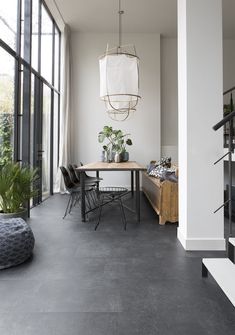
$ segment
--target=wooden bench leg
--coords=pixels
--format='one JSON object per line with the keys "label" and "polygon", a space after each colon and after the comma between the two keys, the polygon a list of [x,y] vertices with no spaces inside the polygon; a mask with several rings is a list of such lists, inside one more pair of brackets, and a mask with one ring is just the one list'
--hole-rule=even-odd
{"label": "wooden bench leg", "polygon": [[159,224],[161,225],[165,225],[166,221],[166,219],[162,216],[160,214],[159,219]]}

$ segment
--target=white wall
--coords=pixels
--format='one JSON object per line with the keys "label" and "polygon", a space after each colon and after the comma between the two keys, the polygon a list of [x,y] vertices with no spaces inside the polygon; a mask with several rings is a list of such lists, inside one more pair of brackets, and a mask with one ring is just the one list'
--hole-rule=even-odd
{"label": "white wall", "polygon": [[223,203],[223,166],[219,164],[213,167],[213,162],[223,155],[222,140],[222,131],[214,132],[211,126],[221,118],[222,110],[222,82],[223,78],[222,39],[222,0],[178,0],[178,31],[179,115],[179,218],[178,238],[186,250],[223,250],[225,246],[223,220],[223,212],[212,213]]}
{"label": "white wall", "polygon": [[177,85],[178,87],[177,78],[177,38],[161,38],[161,131],[162,137],[161,135],[162,156],[171,156],[173,162],[178,162],[178,92]]}
{"label": "white wall", "polygon": [[[107,42],[113,47],[117,42],[117,34],[85,33],[72,33],[72,97],[73,147],[72,149],[74,160],[77,164],[80,160],[84,163],[100,160],[102,145],[98,143],[97,138],[98,132],[102,129],[104,125],[111,125],[116,128],[132,134],[133,146],[128,148],[130,155],[130,160],[135,160],[144,165],[148,164],[151,159],[160,159],[161,124],[160,111],[160,35],[156,34],[125,34],[123,37],[123,44],[134,43],[136,47],[138,56],[140,57],[140,94],[142,98],[135,113],[131,118],[124,122],[114,122],[106,115],[104,103],[99,98],[99,75],[98,58],[105,50]],[[130,177],[125,173],[121,173],[113,178],[113,174],[102,174],[105,178],[105,183],[111,185],[130,185]]]}

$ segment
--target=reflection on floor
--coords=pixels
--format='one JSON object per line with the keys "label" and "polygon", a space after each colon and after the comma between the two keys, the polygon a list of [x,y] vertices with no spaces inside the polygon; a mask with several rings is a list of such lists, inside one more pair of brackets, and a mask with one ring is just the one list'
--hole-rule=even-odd
{"label": "reflection on floor", "polygon": [[111,207],[105,209],[98,231],[94,231],[96,216],[92,215],[87,223],[81,223],[79,209],[75,209],[65,220],[61,220],[68,196],[56,195],[33,210],[30,222],[36,238],[36,245],[33,259],[21,266],[0,272],[0,335],[130,335],[134,334],[145,335],[174,335],[235,334],[235,313],[234,308],[212,278],[201,279],[201,257],[224,257],[224,252],[185,252],[176,237],[176,224],[158,225],[157,217],[142,194],[141,199],[141,212],[142,222],[139,224],[134,221],[131,213],[127,213],[127,231],[123,230],[119,208]]}

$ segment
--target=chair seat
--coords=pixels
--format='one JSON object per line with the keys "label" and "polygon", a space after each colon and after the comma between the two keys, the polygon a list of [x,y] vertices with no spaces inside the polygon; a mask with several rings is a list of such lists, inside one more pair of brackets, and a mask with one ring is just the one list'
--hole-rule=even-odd
{"label": "chair seat", "polygon": [[123,187],[117,187],[109,186],[107,187],[100,187],[99,189],[99,193],[103,194],[101,195],[106,195],[116,197],[114,196],[119,196],[123,195],[128,192],[128,189]]}
{"label": "chair seat", "polygon": [[[74,187],[70,188],[67,189],[69,193],[80,193],[81,191],[81,186],[79,186],[75,185]],[[91,187],[95,185],[85,185],[85,191],[90,191],[94,189],[92,188],[94,187]]]}
{"label": "chair seat", "polygon": [[90,176],[86,176],[85,178],[85,182],[99,182],[103,180],[103,178],[99,178]]}

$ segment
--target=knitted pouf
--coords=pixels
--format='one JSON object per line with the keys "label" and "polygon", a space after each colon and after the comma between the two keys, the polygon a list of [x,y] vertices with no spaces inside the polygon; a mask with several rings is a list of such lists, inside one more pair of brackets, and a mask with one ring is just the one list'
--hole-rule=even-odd
{"label": "knitted pouf", "polygon": [[9,219],[0,219],[0,270],[14,266],[24,262],[31,256],[35,241],[33,233],[30,227],[23,219],[19,218],[11,218]]}

